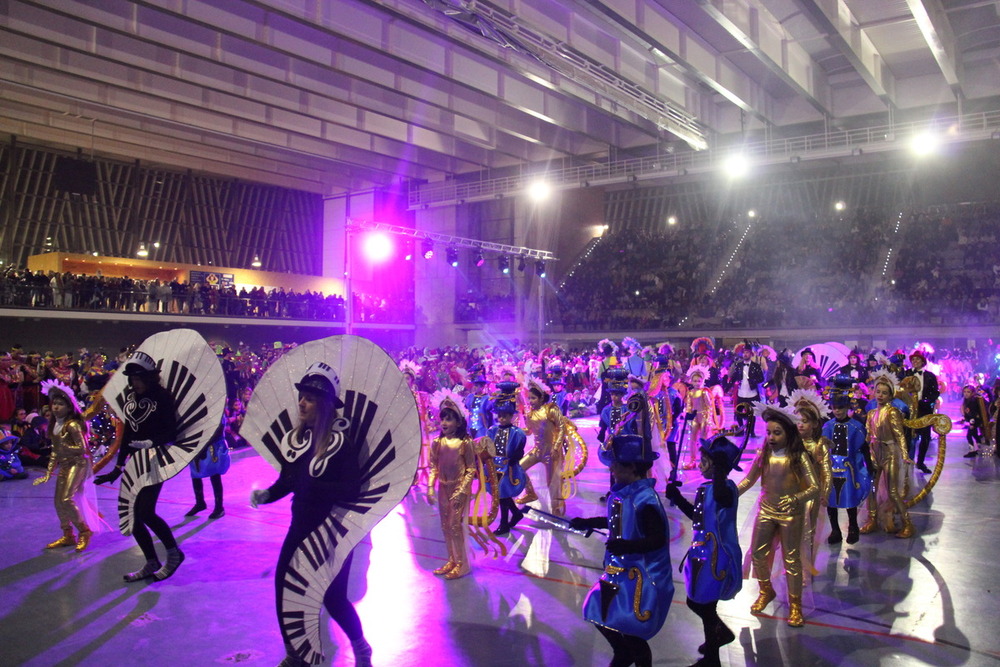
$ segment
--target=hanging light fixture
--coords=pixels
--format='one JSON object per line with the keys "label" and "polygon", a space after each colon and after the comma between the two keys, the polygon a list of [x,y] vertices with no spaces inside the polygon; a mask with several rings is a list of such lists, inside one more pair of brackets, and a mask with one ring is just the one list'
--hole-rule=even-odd
{"label": "hanging light fixture", "polygon": [[482,250],[477,249],[474,255],[474,262],[476,267],[481,267],[484,263],[485,259]]}
{"label": "hanging light fixture", "polygon": [[505,275],[510,273],[510,265],[509,258],[506,254],[502,254],[499,256],[498,265],[500,270]]}
{"label": "hanging light fixture", "polygon": [[433,246],[433,241],[429,238],[424,238],[421,245],[423,257],[428,260],[432,258],[434,253]]}
{"label": "hanging light fixture", "polygon": [[546,277],[545,261],[538,260],[535,264],[535,270],[537,275],[542,278]]}
{"label": "hanging light fixture", "polygon": [[136,254],[138,257],[143,258],[148,257],[149,253],[145,243],[140,243],[139,249]]}
{"label": "hanging light fixture", "polygon": [[255,255],[253,261],[250,265],[254,268],[260,268],[262,265],[258,255]]}
{"label": "hanging light fixture", "polygon": [[453,267],[458,267],[458,253],[457,249],[453,246],[449,246],[446,250],[446,258],[448,263]]}

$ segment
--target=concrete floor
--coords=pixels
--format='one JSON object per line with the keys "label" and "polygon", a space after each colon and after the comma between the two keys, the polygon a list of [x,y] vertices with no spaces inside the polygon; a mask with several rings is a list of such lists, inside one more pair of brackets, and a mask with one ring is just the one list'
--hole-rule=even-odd
{"label": "concrete floor", "polygon": [[[0,665],[205,665],[239,663],[272,667],[284,654],[274,613],[272,569],[290,517],[288,500],[253,511],[247,501],[250,489],[270,484],[275,474],[253,451],[243,450],[224,479],[227,515],[218,520],[182,517],[193,501],[186,473],[165,484],[158,511],[172,526],[188,558],[175,576],[165,582],[124,584],[120,575],[142,565],[135,541],[112,532],[99,535],[85,553],[42,548],[60,533],[52,504],[53,485],[34,487],[27,481],[0,483],[4,521],[0,537]],[[719,611],[738,639],[722,650],[723,665],[1000,665],[1000,634],[997,630],[1000,569],[996,565],[1000,460],[989,455],[965,460],[964,432],[958,427],[949,437],[945,471],[929,499],[912,510],[918,537],[903,540],[882,534],[865,536],[855,545],[822,546],[818,560],[819,574],[805,590],[806,627],[788,628],[782,576],[774,576],[780,596],[768,609],[774,616],[752,617],[748,611],[758,589],[751,579],[736,599],[720,603]],[[356,550],[350,590],[380,666],[606,665],[611,651],[597,631],[580,617],[582,600],[599,575],[603,549],[601,540],[558,531],[525,520],[508,538],[509,556],[495,559],[479,553],[471,576],[450,582],[430,574],[446,557],[435,510],[412,493]],[[667,509],[677,592],[666,625],[651,642],[655,665],[687,665],[695,661],[703,638],[700,622],[684,605],[683,579],[675,570],[690,541],[690,523],[675,509]],[[593,457],[569,506],[569,516],[592,516],[604,511],[598,500],[607,483],[607,470]],[[351,652],[340,629],[331,623],[326,653],[334,665],[353,665]],[[743,497],[740,508],[741,542],[746,550],[754,497]],[[103,512],[114,513],[116,488],[97,489]],[[594,419],[579,424],[588,442],[593,442]],[[695,475],[689,472],[684,494],[693,495]]]}

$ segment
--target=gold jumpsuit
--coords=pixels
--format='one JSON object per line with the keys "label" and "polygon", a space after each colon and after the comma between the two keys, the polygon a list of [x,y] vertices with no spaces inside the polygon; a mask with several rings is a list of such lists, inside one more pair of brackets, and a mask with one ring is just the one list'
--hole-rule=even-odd
{"label": "gold jumpsuit", "polygon": [[[801,456],[801,473],[796,473],[786,449],[769,452],[765,446],[757,456],[743,480],[737,485],[740,496],[761,479],[761,493],[758,512],[751,540],[751,554],[753,573],[760,583],[768,586],[775,553],[774,539],[780,539],[782,550],[789,598],[801,600],[802,582],[802,562],[801,547],[805,521],[806,501],[816,498],[819,491],[819,483],[811,458],[807,456]],[[791,496],[795,502],[791,511],[784,511],[780,508],[782,497]]]}
{"label": "gold jumpsuit", "polygon": [[820,509],[828,504],[832,478],[832,471],[830,455],[832,443],[828,438],[821,436],[817,439],[804,439],[803,443],[810,456],[814,470],[818,475],[819,492],[816,497],[806,502],[806,524],[803,542],[805,550],[805,565],[812,575],[819,574],[815,567],[816,549],[816,533],[819,523]]}
{"label": "gold jumpsuit", "polygon": [[74,524],[81,535],[91,533],[91,528],[86,523],[80,505],[83,501],[84,483],[91,474],[91,461],[84,434],[82,424],[74,419],[68,419],[61,426],[57,423],[51,435],[52,450],[45,479],[49,478],[57,465],[59,467],[54,498],[55,509],[65,536],[72,536],[72,527]]}
{"label": "gold jumpsuit", "polygon": [[466,575],[471,569],[467,554],[467,518],[471,485],[476,475],[476,454],[473,440],[469,437],[461,438],[440,436],[432,441],[430,449],[429,472],[429,489],[433,490],[437,483],[437,496],[442,530],[448,551],[448,561],[445,566],[434,571],[451,579]]}
{"label": "gold jumpsuit", "polygon": [[520,461],[522,468],[526,471],[541,461],[545,465],[547,485],[550,496],[552,513],[562,517],[565,513],[565,498],[563,492],[563,473],[565,454],[563,448],[563,417],[558,407],[553,403],[546,403],[537,409],[529,411],[526,416],[526,432],[534,437],[534,448]]}
{"label": "gold jumpsuit", "polygon": [[688,459],[685,469],[695,469],[697,465],[697,457],[700,450],[700,440],[711,438],[722,429],[724,421],[721,402],[721,398],[713,388],[706,387],[699,389],[692,388],[688,390],[685,397],[684,407],[685,413],[695,412],[695,416],[689,425],[690,431],[688,438]]}
{"label": "gold jumpsuit", "polygon": [[[911,462],[907,454],[902,412],[890,403],[872,410],[867,414],[866,425],[873,467],[873,491],[868,497],[869,521],[861,528],[860,533],[870,533],[876,531],[880,522],[887,532],[895,530],[893,512],[898,513],[903,525],[896,537],[911,537],[914,533],[905,500],[905,464]],[[886,487],[883,496],[888,496],[888,502],[879,522],[877,495],[881,483]]]}

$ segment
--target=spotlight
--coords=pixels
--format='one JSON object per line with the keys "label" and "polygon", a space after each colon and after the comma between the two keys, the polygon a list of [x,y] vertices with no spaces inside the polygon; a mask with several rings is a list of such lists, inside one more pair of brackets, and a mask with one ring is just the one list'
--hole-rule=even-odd
{"label": "spotlight", "polygon": [[393,254],[393,243],[388,234],[380,232],[371,232],[365,235],[363,242],[363,252],[365,257],[370,261],[374,263],[381,263],[389,259]]}
{"label": "spotlight", "polygon": [[480,267],[484,264],[484,258],[483,254],[481,250],[477,250],[474,255],[474,260],[475,266]]}
{"label": "spotlight", "polygon": [[846,207],[846,206],[845,202],[841,201],[837,201],[835,204],[835,210],[839,211],[843,211]]}
{"label": "spotlight", "polygon": [[546,277],[545,263],[539,259],[535,264],[535,270],[537,275],[542,278]]}
{"label": "spotlight", "polygon": [[675,225],[677,222],[677,217],[672,215],[667,217],[667,224],[670,225]]}
{"label": "spotlight", "polygon": [[923,131],[913,136],[910,141],[910,149],[917,157],[923,157],[932,154],[936,152],[940,143],[940,138],[936,133],[929,131]]}
{"label": "spotlight", "polygon": [[545,180],[536,180],[528,186],[528,193],[532,200],[536,202],[536,203],[545,201],[550,195],[552,190],[550,185]]}
{"label": "spotlight", "polygon": [[252,268],[260,268],[262,265],[258,255],[255,255],[255,256],[251,264]]}
{"label": "spotlight", "polygon": [[502,273],[506,275],[510,273],[510,268],[509,257],[505,254],[499,255],[498,266]]}
{"label": "spotlight", "polygon": [[521,255],[519,258],[517,269],[519,272],[523,272],[525,270],[526,264],[525,258]]}
{"label": "spotlight", "polygon": [[137,256],[143,258],[148,257],[149,253],[148,249],[146,247],[145,243],[141,243],[137,252]]}
{"label": "spotlight", "polygon": [[724,160],[723,165],[723,169],[729,178],[740,178],[744,176],[748,173],[750,165],[748,159],[742,154],[737,153],[731,155]]}
{"label": "spotlight", "polygon": [[434,253],[433,246],[433,241],[429,238],[425,238],[421,243],[423,257],[428,260],[432,258]]}
{"label": "spotlight", "polygon": [[457,249],[450,245],[446,250],[446,259],[449,264],[453,267],[458,267],[458,253]]}

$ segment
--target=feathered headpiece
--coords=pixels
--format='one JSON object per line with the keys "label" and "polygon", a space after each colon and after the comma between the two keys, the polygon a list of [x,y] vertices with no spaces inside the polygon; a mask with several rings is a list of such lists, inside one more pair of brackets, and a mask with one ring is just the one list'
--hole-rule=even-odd
{"label": "feathered headpiece", "polygon": [[797,409],[801,407],[807,407],[816,413],[821,423],[830,417],[829,409],[819,393],[813,389],[796,389],[792,391],[787,403]]}
{"label": "feathered headpiece", "polygon": [[416,380],[419,376],[421,369],[416,363],[408,359],[404,359],[399,364],[399,368],[404,375],[409,375]]}
{"label": "feathered headpiece", "polygon": [[692,341],[690,348],[693,353],[704,354],[715,350],[714,342],[708,337],[698,337]]}
{"label": "feathered headpiece", "polygon": [[41,382],[41,392],[51,399],[50,391],[56,390],[64,394],[69,402],[74,413],[82,413],[81,407],[73,391],[66,384],[54,379],[48,379]]}
{"label": "feathered headpiece", "polygon": [[553,394],[553,390],[539,377],[531,377],[528,381],[528,387],[529,391],[533,388],[540,392],[545,396],[550,396]]}
{"label": "feathered headpiece", "polygon": [[686,376],[689,381],[692,380],[694,376],[700,374],[703,378],[707,379],[710,375],[710,370],[708,366],[700,365],[692,365],[688,370]]}
{"label": "feathered headpiece", "polygon": [[798,416],[790,405],[784,407],[779,404],[768,404],[761,401],[753,402],[753,409],[755,414],[761,419],[764,413],[769,410],[783,415],[793,424],[797,424],[799,420]]}
{"label": "feathered headpiece", "polygon": [[674,353],[674,349],[672,345],[668,342],[664,342],[659,344],[658,349],[658,354],[671,355]]}
{"label": "feathered headpiece", "polygon": [[878,383],[887,384],[891,389],[894,396],[898,386],[898,382],[896,376],[885,368],[871,374],[869,378],[869,383],[873,390]]}
{"label": "feathered headpiece", "polygon": [[431,404],[436,406],[439,414],[444,409],[451,409],[455,411],[464,422],[465,424],[469,424],[469,414],[465,406],[462,398],[456,393],[450,389],[444,388],[434,392],[431,396]]}
{"label": "feathered headpiece", "polygon": [[603,352],[606,346],[611,346],[613,354],[617,353],[619,348],[617,344],[607,338],[605,338],[598,342],[597,346],[597,350],[603,354]]}
{"label": "feathered headpiece", "polygon": [[622,346],[634,352],[641,349],[641,345],[639,341],[633,337],[629,336],[622,339]]}
{"label": "feathered headpiece", "polygon": [[506,364],[498,364],[493,371],[496,381],[503,381],[505,375],[509,375],[516,381],[520,382],[521,372],[514,366]]}

